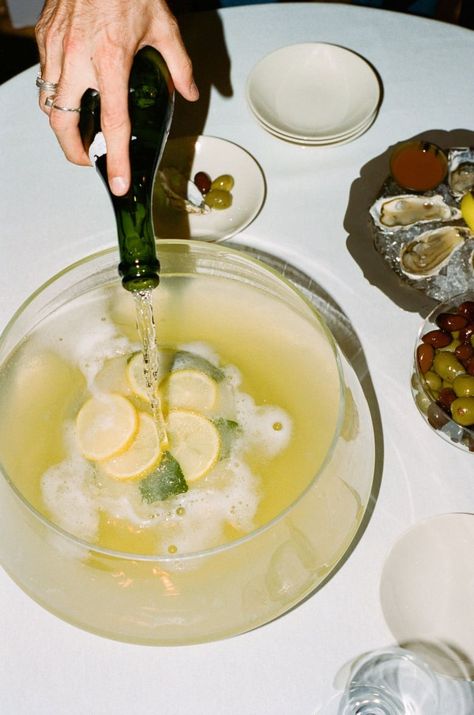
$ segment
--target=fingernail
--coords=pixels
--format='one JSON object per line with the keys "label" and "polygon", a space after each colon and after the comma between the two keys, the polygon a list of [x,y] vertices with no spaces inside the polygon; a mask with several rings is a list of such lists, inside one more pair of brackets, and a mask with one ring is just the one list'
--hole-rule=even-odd
{"label": "fingernail", "polygon": [[115,195],[123,195],[127,190],[127,186],[126,182],[124,178],[119,176],[120,177],[113,177],[110,182],[110,184],[112,191]]}

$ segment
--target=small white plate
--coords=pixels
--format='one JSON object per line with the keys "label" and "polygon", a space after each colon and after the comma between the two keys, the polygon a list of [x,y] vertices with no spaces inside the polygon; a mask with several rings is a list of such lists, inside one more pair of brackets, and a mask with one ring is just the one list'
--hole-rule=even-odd
{"label": "small white plate", "polygon": [[197,172],[202,171],[214,179],[223,174],[231,174],[234,179],[234,186],[231,192],[233,198],[231,207],[221,210],[212,209],[208,214],[189,214],[172,208],[159,198],[159,194],[155,186],[153,206],[153,219],[156,238],[191,238],[209,241],[221,241],[227,239],[241,231],[257,216],[264,202],[266,189],[263,172],[255,160],[246,150],[235,144],[226,140],[209,136],[195,136],[168,140],[160,167],[175,167],[186,177],[192,180]]}
{"label": "small white plate", "polygon": [[348,143],[356,139],[368,130],[375,120],[376,116],[376,112],[374,112],[364,123],[351,132],[345,134],[336,139],[316,140],[300,139],[287,134],[284,134],[275,130],[262,122],[261,120],[257,119],[259,125],[273,136],[290,143],[308,146],[333,146]]}
{"label": "small white plate", "polygon": [[376,74],[368,62],[357,54],[340,46],[324,43],[305,43],[284,47],[266,56],[254,67],[247,81],[247,99],[250,107],[257,118],[275,132],[295,139],[311,141],[335,141],[344,135],[348,136],[367,121],[376,112],[380,99],[380,85]]}

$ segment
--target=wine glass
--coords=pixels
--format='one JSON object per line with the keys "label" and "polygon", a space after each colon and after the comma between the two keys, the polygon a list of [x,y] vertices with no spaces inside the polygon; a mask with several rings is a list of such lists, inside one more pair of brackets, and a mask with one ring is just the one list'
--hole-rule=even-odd
{"label": "wine glass", "polygon": [[435,675],[422,660],[406,649],[394,646],[366,654],[356,661],[348,684],[340,702],[338,715],[441,715],[439,708],[439,684]]}

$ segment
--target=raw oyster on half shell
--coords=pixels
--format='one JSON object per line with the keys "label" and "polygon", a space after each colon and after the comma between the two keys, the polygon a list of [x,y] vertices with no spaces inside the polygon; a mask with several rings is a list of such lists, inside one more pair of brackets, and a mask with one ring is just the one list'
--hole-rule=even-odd
{"label": "raw oyster on half shell", "polygon": [[459,149],[452,149],[449,154],[449,173],[448,180],[449,186],[453,194],[458,198],[474,188],[474,149],[470,148],[461,148]]}
{"label": "raw oyster on half shell", "polygon": [[432,196],[409,194],[389,197],[384,197],[377,200],[370,210],[371,215],[377,225],[384,230],[391,231],[417,223],[432,221],[449,221],[458,219],[461,215],[459,209],[446,203],[442,195],[438,194]]}
{"label": "raw oyster on half shell", "polygon": [[400,265],[403,272],[412,279],[422,279],[437,274],[450,260],[453,253],[470,238],[474,237],[472,233],[467,228],[456,226],[443,226],[443,227],[426,231],[413,240],[403,246],[400,252]]}

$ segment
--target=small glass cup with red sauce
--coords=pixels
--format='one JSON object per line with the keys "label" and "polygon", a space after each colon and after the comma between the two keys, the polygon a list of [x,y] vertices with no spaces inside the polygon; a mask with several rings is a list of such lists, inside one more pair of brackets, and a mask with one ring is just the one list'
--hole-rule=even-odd
{"label": "small glass cup with red sauce", "polygon": [[419,140],[411,140],[398,144],[393,151],[390,158],[390,173],[395,182],[402,188],[417,193],[433,190],[443,182],[448,172],[448,160],[444,151],[435,144]]}
{"label": "small glass cup with red sauce", "polygon": [[413,397],[418,408],[427,423],[442,437],[464,450],[474,452],[474,291],[455,296],[448,301],[437,306],[426,319],[419,330],[414,351],[414,364],[411,385]]}

